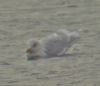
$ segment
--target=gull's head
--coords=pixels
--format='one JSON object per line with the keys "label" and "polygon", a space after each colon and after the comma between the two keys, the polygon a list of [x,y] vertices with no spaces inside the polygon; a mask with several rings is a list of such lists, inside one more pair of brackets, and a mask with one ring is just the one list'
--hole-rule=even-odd
{"label": "gull's head", "polygon": [[28,48],[26,50],[27,59],[30,60],[34,60],[39,58],[39,56],[37,54],[39,47],[39,40],[37,39],[32,39],[28,41]]}

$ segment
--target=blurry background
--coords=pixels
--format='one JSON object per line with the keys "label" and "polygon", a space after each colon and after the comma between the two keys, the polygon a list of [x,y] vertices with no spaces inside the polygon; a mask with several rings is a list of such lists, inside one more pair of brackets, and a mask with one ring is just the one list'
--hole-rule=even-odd
{"label": "blurry background", "polygon": [[[0,86],[100,86],[100,33],[100,0],[0,0]],[[37,61],[27,61],[25,54],[25,50],[27,46],[26,44],[27,40],[33,37],[37,37],[40,38],[52,33],[59,29],[78,30],[76,29],[82,28],[83,30],[80,41],[78,42],[76,47],[71,51],[71,55],[67,56],[64,57],[66,58],[59,58],[41,59]]]}

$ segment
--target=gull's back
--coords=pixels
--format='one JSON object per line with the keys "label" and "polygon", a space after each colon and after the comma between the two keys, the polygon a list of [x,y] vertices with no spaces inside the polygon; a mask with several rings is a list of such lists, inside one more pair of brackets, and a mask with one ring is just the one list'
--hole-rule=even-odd
{"label": "gull's back", "polygon": [[64,48],[69,46],[70,37],[69,36],[69,32],[65,30],[60,30],[56,32],[57,33],[52,34],[47,37],[46,36],[43,40],[42,38],[43,45],[44,43],[45,53],[49,56],[55,56],[62,52],[64,49]]}

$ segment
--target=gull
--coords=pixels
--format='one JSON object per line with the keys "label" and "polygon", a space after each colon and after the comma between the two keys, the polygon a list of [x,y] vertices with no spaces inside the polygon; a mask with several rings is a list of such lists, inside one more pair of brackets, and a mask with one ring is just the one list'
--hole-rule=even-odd
{"label": "gull", "polygon": [[28,48],[26,50],[26,55],[28,60],[34,60],[45,57],[51,57],[64,55],[69,49],[70,48],[79,40],[80,36],[80,31],[82,30],[76,31],[71,31],[73,32],[63,29],[61,29],[57,31],[56,32],[49,35],[40,39],[36,38],[33,38],[28,41]]}

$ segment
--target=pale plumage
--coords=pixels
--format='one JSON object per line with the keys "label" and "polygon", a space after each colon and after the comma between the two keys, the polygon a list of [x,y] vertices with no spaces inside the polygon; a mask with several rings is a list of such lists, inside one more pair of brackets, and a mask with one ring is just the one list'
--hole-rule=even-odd
{"label": "pale plumage", "polygon": [[50,35],[41,39],[40,40],[35,38],[31,39],[29,46],[29,47],[26,52],[27,54],[27,58],[30,59],[37,59],[43,57],[47,57],[56,56],[63,55],[66,51],[67,53],[67,51],[76,41],[77,43],[77,39],[81,38],[80,37],[78,30],[77,32],[74,32],[76,31],[72,32],[62,29],[63,30],[58,30],[57,32]]}

